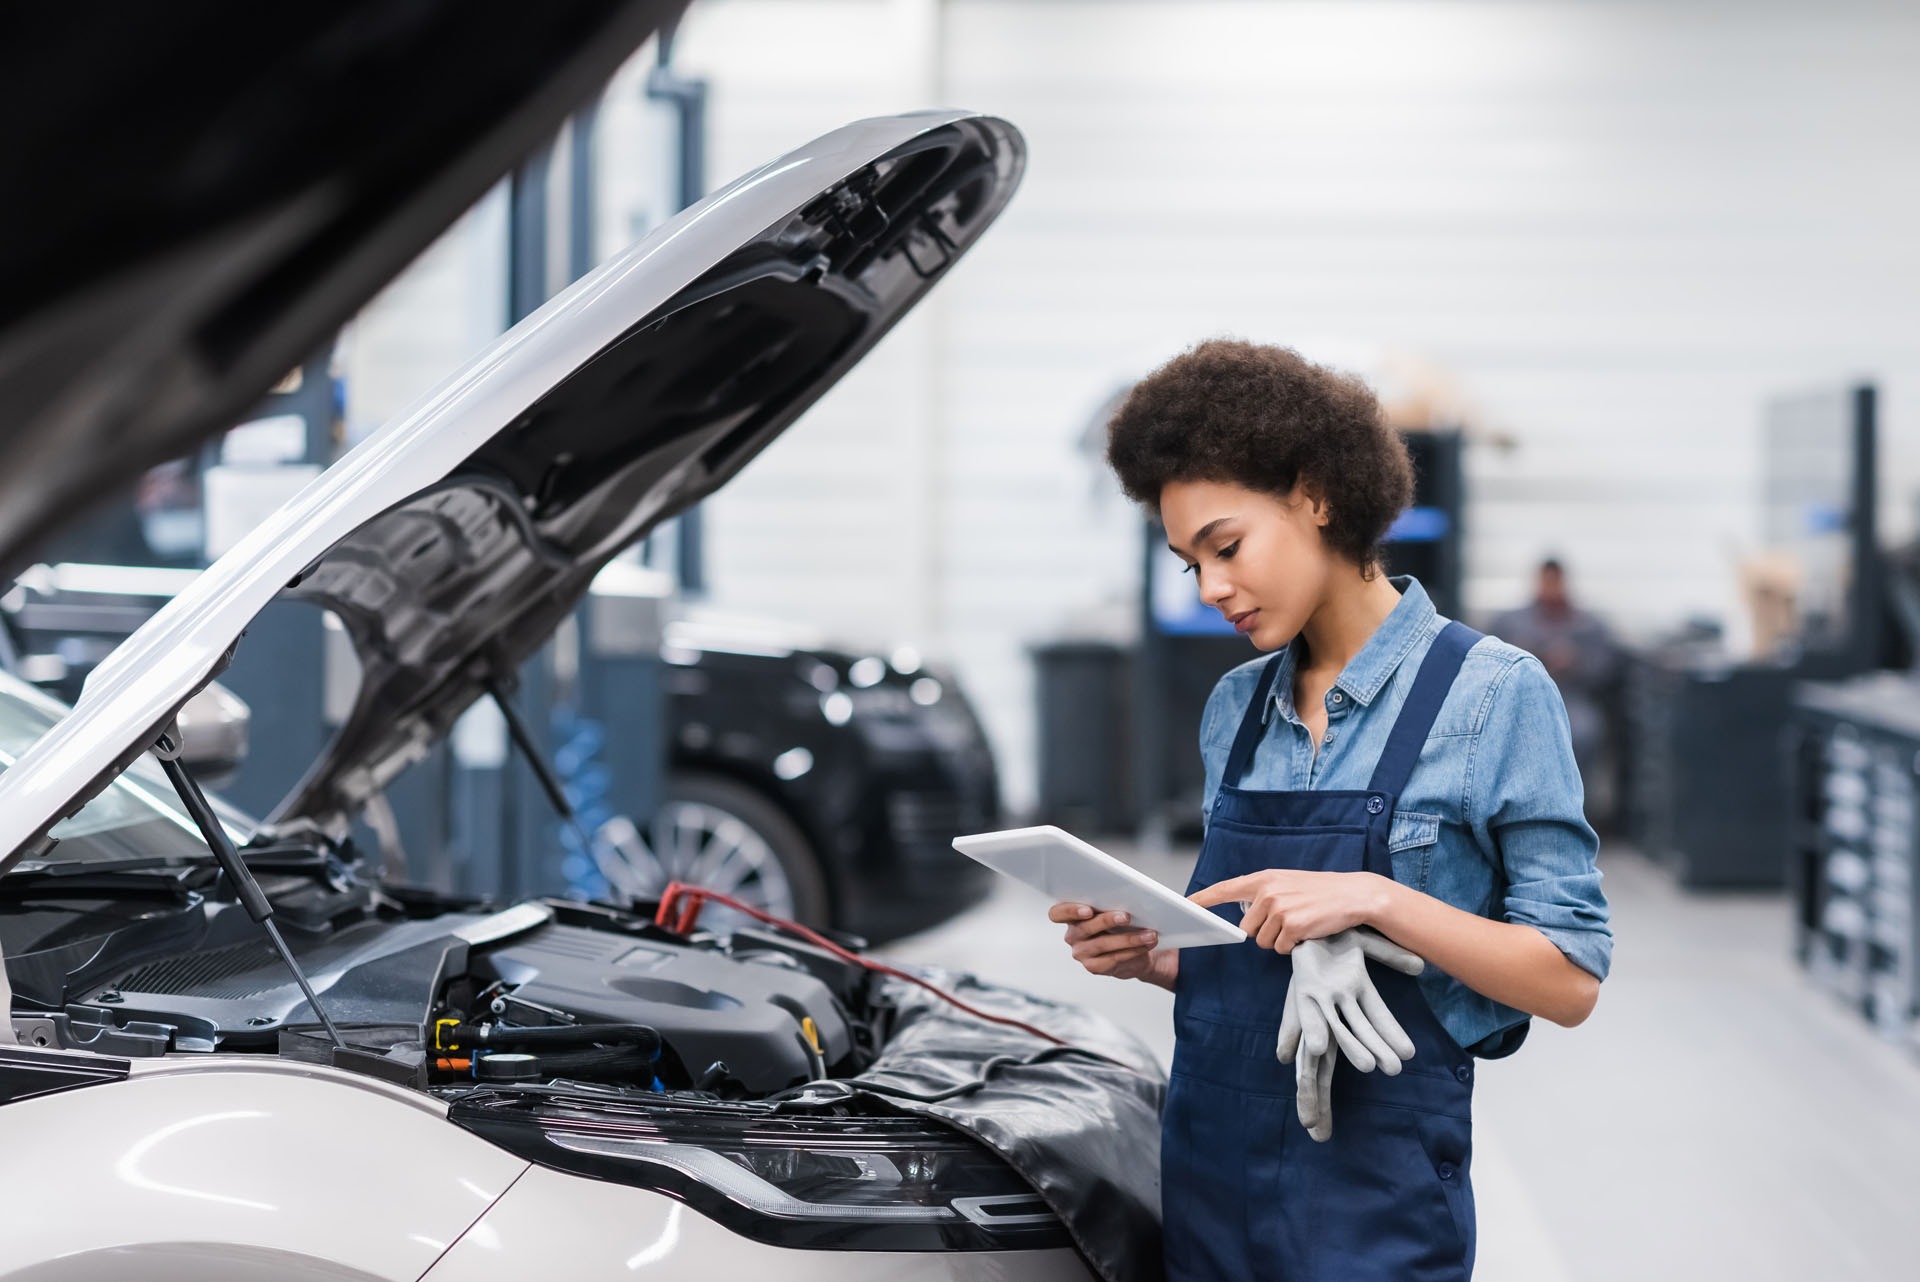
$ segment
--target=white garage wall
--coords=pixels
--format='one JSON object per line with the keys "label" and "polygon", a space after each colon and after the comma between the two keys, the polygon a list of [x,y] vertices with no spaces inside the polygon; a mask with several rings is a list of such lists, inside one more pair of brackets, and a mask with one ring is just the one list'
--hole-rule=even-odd
{"label": "white garage wall", "polygon": [[733,606],[808,618],[874,640],[911,636],[958,663],[995,736],[1015,805],[1034,795],[1027,643],[1085,619],[1091,603],[1130,589],[1135,549],[1124,512],[1094,504],[1072,440],[1112,388],[1203,335],[1228,333],[1328,350],[1416,352],[1455,372],[1487,427],[1517,444],[1472,451],[1468,602],[1478,612],[1517,602],[1532,562],[1547,549],[1566,555],[1586,598],[1633,629],[1737,610],[1732,563],[1757,537],[1759,404],[1770,393],[1862,374],[1882,384],[1889,527],[1909,531],[1917,461],[1905,442],[1920,368],[1920,170],[1920,8],[1864,4],[1306,3],[699,0],[682,37],[680,64],[714,80],[712,171],[716,181],[854,115],[948,102],[1004,113],[1028,134],[1032,169],[1012,208],[925,309],[712,504],[708,528],[716,594]]}
{"label": "white garage wall", "polygon": [[[1034,793],[1029,642],[1127,617],[1137,549],[1134,521],[1073,444],[1112,390],[1196,339],[1221,332],[1293,344],[1371,371],[1378,353],[1417,354],[1453,372],[1485,428],[1515,442],[1470,452],[1469,603],[1475,613],[1514,604],[1542,551],[1566,555],[1583,596],[1632,630],[1737,611],[1733,562],[1758,536],[1760,402],[1775,392],[1864,374],[1881,384],[1888,531],[1910,534],[1920,452],[1911,447],[1920,335],[1920,6],[1834,3],[1230,3],[1201,0],[697,0],[679,41],[679,68],[712,80],[710,177],[716,184],[852,117],[944,103],[1003,113],[1030,139],[1029,178],[1000,223],[911,320],[708,506],[709,569],[718,603],[814,623],[866,644],[909,640],[957,664],[996,741],[1013,806]],[[351,414],[375,422],[448,371],[498,324],[502,212],[496,199],[428,255],[361,319],[350,363]],[[663,130],[639,99],[650,49],[621,74],[601,111],[601,252],[610,252],[663,214]]]}

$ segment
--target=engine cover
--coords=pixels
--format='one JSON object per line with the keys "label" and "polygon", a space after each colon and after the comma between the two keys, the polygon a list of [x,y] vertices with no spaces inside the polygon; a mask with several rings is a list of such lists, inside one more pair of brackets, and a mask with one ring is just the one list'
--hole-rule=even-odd
{"label": "engine cover", "polygon": [[753,1094],[765,1094],[806,1080],[814,1074],[801,1020],[814,1019],[827,1063],[835,1063],[852,1049],[852,1037],[841,1008],[826,985],[778,952],[756,951],[739,955],[634,938],[555,923],[475,958],[474,970],[514,985],[514,998],[564,1011],[583,1022],[640,1023],[655,1027],[689,1076],[697,1077],[714,1061],[725,1061],[731,1077]]}

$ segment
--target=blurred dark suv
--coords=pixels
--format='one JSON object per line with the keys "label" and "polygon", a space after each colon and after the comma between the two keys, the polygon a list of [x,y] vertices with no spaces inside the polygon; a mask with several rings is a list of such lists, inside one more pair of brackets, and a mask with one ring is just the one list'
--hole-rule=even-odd
{"label": "blurred dark suv", "polygon": [[[668,626],[663,647],[667,772],[661,807],[651,816],[618,817],[595,832],[658,887],[673,879],[706,884],[781,915],[883,941],[939,923],[983,897],[991,874],[950,848],[953,836],[998,826],[999,798],[995,763],[978,719],[953,677],[904,648],[885,656],[824,646],[799,628],[695,612]],[[72,703],[92,668],[193,576],[191,571],[119,566],[41,566],[29,571],[0,598],[0,666]],[[246,706],[215,686],[186,710],[182,720],[202,773],[214,778],[238,765],[248,734]]]}

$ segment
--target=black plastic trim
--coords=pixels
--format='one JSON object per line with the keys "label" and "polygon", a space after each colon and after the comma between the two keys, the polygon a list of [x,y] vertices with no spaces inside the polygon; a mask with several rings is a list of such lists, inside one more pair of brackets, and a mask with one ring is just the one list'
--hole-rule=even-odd
{"label": "black plastic trim", "polygon": [[0,1047],[0,1105],[89,1086],[126,1080],[130,1071],[130,1061],[99,1056],[13,1047]]}

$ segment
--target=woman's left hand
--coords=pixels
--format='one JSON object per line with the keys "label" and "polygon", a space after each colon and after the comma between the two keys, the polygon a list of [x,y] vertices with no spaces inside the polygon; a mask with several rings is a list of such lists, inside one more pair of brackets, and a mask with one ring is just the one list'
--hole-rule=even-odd
{"label": "woman's left hand", "polygon": [[1321,938],[1355,926],[1367,924],[1379,908],[1389,884],[1377,874],[1271,869],[1219,882],[1188,896],[1192,902],[1204,908],[1236,901],[1248,906],[1240,927],[1262,947],[1288,954],[1301,940]]}

